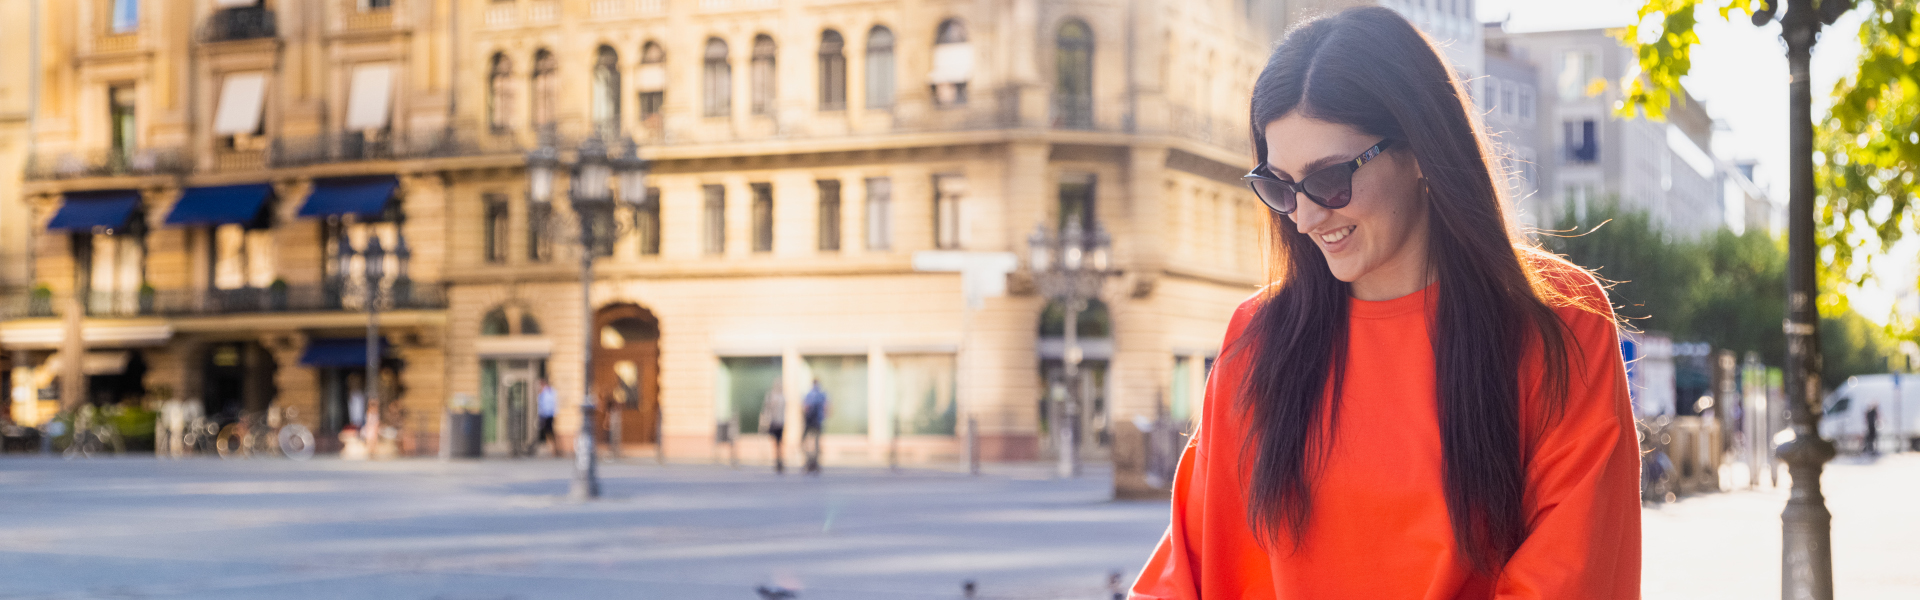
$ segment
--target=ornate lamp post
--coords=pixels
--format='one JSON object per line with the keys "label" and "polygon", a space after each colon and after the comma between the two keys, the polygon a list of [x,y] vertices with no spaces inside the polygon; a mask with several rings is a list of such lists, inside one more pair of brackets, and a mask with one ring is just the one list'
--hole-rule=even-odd
{"label": "ornate lamp post", "polygon": [[[645,179],[650,163],[637,157],[637,144],[624,139],[619,156],[610,158],[605,144],[597,135],[582,142],[572,166],[568,196],[577,226],[571,230],[556,220],[549,220],[549,233],[556,238],[575,237],[580,250],[583,348],[581,422],[574,444],[575,464],[569,496],[577,500],[593,499],[599,495],[594,439],[593,353],[595,338],[591,293],[593,260],[603,247],[610,247],[622,228],[614,218],[615,202],[636,209],[646,197]],[[555,171],[562,166],[556,149],[544,145],[527,155],[530,200],[538,207],[551,207]],[[619,188],[617,197],[613,188],[617,182]]]}
{"label": "ornate lamp post", "polygon": [[1036,287],[1042,296],[1064,307],[1063,356],[1063,378],[1068,391],[1066,399],[1053,413],[1057,417],[1052,420],[1059,450],[1058,474],[1062,477],[1077,477],[1080,471],[1078,445],[1081,398],[1079,371],[1082,355],[1078,340],[1078,317],[1090,300],[1098,297],[1106,279],[1119,272],[1110,269],[1110,240],[1105,231],[1096,223],[1091,234],[1084,233],[1079,221],[1071,221],[1057,238],[1042,224],[1029,237],[1029,267]]}
{"label": "ornate lamp post", "polygon": [[[1816,258],[1814,219],[1813,124],[1811,116],[1810,54],[1822,25],[1830,25],[1854,4],[1854,0],[1785,0],[1786,10],[1780,17],[1790,73],[1790,106],[1789,129],[1790,191],[1788,213],[1787,317],[1784,326],[1788,348],[1785,382],[1793,440],[1780,446],[1776,452],[1792,474],[1791,496],[1783,513],[1782,598],[1826,600],[1832,599],[1831,515],[1825,504],[1819,480],[1825,463],[1835,455],[1834,445],[1818,436],[1819,414],[1812,403],[1820,401]],[[1753,13],[1753,25],[1763,26],[1774,17],[1783,0],[1767,0]]]}
{"label": "ornate lamp post", "polygon": [[364,272],[365,304],[368,317],[366,339],[366,357],[364,382],[367,401],[367,432],[370,456],[379,442],[380,432],[379,362],[380,358],[377,319],[379,286],[384,277],[384,262],[386,253],[376,232],[368,230],[368,240],[363,255]]}
{"label": "ornate lamp post", "polygon": [[[380,283],[384,278],[384,261],[387,254],[377,233],[369,230],[365,249],[357,253],[345,235],[341,237],[337,253],[340,295],[345,298],[352,276],[352,264],[356,253],[363,258],[362,282],[365,296],[364,307],[367,313],[367,325],[365,337],[366,349],[363,385],[366,404],[366,419],[362,424],[361,436],[368,442],[370,455],[379,438],[379,422],[380,406],[378,374],[380,355],[377,313]],[[403,239],[399,250],[404,258],[407,252]]]}

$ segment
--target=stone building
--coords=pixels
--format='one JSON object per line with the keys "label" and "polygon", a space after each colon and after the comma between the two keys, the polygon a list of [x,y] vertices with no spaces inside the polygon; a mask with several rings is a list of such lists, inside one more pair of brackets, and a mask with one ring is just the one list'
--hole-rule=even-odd
{"label": "stone building", "polygon": [[[489,452],[509,455],[527,444],[535,382],[546,377],[561,396],[560,431],[576,431],[589,322],[600,396],[616,407],[620,448],[702,461],[716,455],[716,427],[737,428],[742,460],[767,459],[757,412],[768,388],[781,387],[798,422],[798,398],[818,379],[834,402],[826,440],[829,461],[957,461],[967,423],[975,423],[984,459],[1021,461],[1053,453],[1042,406],[1064,349],[1024,266],[1006,276],[1008,293],[967,309],[960,273],[915,271],[915,254],[930,251],[1025,254],[1028,233],[1076,220],[1111,231],[1117,275],[1081,320],[1089,407],[1083,443],[1096,454],[1137,443],[1135,417],[1191,417],[1231,310],[1262,282],[1265,211],[1237,180],[1250,164],[1245,123],[1247,89],[1286,16],[1279,8],[1236,0],[974,1],[692,0],[86,0],[37,4],[36,104],[24,190],[6,198],[5,209],[31,215],[32,253],[12,312],[0,328],[18,397],[38,398],[30,422],[61,406],[166,395],[199,400],[210,414],[292,406],[326,439],[351,419],[350,392],[365,361],[364,248],[376,237],[386,251],[380,314],[383,391],[409,450],[431,451],[448,407],[482,412]],[[646,205],[620,214],[622,234],[598,262],[585,315],[576,252],[558,227],[570,209],[529,205],[526,152],[549,143],[565,155],[591,136],[634,139],[652,164]]]}
{"label": "stone building", "polygon": [[1655,222],[1678,236],[1691,237],[1716,230],[1728,222],[1720,181],[1723,170],[1711,155],[1712,119],[1702,104],[1684,92],[1667,112],[1667,121],[1617,118],[1612,110],[1622,93],[1617,82],[1633,67],[1635,59],[1631,51],[1602,29],[1508,33],[1490,25],[1485,31],[1488,45],[1500,48],[1507,58],[1534,65],[1540,82],[1535,99],[1539,123],[1533,138],[1536,148],[1552,149],[1538,154],[1539,190],[1533,201],[1522,205],[1534,223],[1549,227],[1569,211],[1579,218],[1599,202],[1616,202],[1623,208],[1647,212]]}
{"label": "stone building", "polygon": [[[33,76],[29,67],[35,40],[29,26],[32,7],[27,0],[0,0],[0,299],[0,317],[18,310],[13,304],[25,298],[30,284],[26,269],[30,236],[25,205],[17,201],[21,192],[22,169],[29,147],[28,124],[33,107],[29,88]],[[16,398],[12,394],[10,358],[0,352],[0,390],[9,390],[0,394],[0,422],[12,413]]]}

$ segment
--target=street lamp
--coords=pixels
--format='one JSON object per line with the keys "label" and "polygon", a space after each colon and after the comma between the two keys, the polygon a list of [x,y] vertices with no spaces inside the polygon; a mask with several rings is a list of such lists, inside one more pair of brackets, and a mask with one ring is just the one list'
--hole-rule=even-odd
{"label": "street lamp", "polygon": [[[1816,263],[1814,208],[1813,125],[1811,110],[1810,54],[1822,25],[1832,25],[1841,14],[1853,7],[1854,0],[1785,0],[1786,12],[1778,15],[1789,65],[1789,137],[1790,193],[1788,211],[1787,317],[1784,325],[1788,349],[1785,382],[1793,439],[1775,450],[1792,475],[1792,491],[1783,515],[1782,598],[1832,599],[1831,513],[1825,505],[1819,480],[1825,463],[1836,454],[1832,443],[1818,436],[1819,413],[1813,406],[1820,398]],[[1762,26],[1775,17],[1783,0],[1765,0],[1753,11],[1752,24]]]}
{"label": "street lamp", "polygon": [[[598,498],[597,462],[594,447],[593,353],[595,342],[591,295],[593,261],[603,246],[610,248],[622,228],[614,216],[616,203],[636,210],[646,197],[645,178],[650,164],[638,157],[636,143],[623,139],[619,156],[609,157],[606,144],[598,135],[582,141],[571,169],[568,197],[578,227],[569,228],[555,220],[549,220],[549,234],[556,238],[572,237],[577,240],[581,259],[581,293],[583,345],[581,423],[574,445],[575,461],[570,497],[577,500]],[[528,154],[529,198],[538,208],[550,209],[553,198],[555,173],[562,165],[558,150],[545,144]],[[613,187],[618,184],[617,196]]]}
{"label": "street lamp", "polygon": [[1098,297],[1107,278],[1119,274],[1110,268],[1110,238],[1096,222],[1090,235],[1083,232],[1080,222],[1076,219],[1070,221],[1057,238],[1042,224],[1028,238],[1029,266],[1035,285],[1042,297],[1061,304],[1064,310],[1063,343],[1063,377],[1068,393],[1063,405],[1055,412],[1060,418],[1053,419],[1059,450],[1058,474],[1062,477],[1077,477],[1080,470],[1077,439],[1081,406],[1079,368],[1083,354],[1078,341],[1078,317],[1091,300]]}
{"label": "street lamp", "polygon": [[384,277],[384,262],[386,255],[377,232],[369,229],[367,233],[368,240],[363,255],[365,290],[365,305],[368,317],[367,323],[364,385],[367,402],[366,436],[370,455],[377,449],[380,433],[380,408],[378,371],[380,356],[378,344],[377,319],[378,304],[377,299],[380,283]]}

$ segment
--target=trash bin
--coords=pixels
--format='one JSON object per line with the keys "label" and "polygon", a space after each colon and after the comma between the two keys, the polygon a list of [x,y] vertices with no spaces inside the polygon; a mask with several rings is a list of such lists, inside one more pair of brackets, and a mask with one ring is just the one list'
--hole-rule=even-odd
{"label": "trash bin", "polygon": [[482,439],[483,421],[482,414],[457,412],[449,415],[451,456],[457,458],[478,458],[482,456]]}

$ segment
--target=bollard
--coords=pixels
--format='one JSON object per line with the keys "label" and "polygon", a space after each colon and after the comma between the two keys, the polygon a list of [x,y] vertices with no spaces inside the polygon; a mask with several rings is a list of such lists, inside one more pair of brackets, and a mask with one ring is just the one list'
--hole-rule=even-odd
{"label": "bollard", "polygon": [[978,439],[976,418],[970,414],[967,423],[967,434],[965,442],[967,458],[969,466],[969,473],[976,476],[980,474],[980,450]]}

